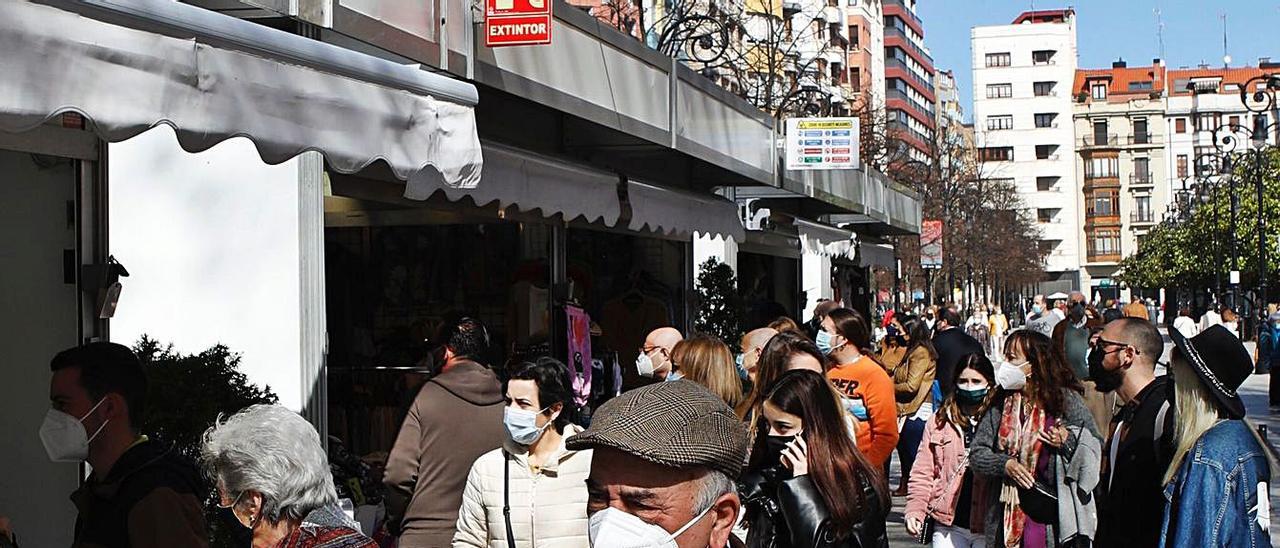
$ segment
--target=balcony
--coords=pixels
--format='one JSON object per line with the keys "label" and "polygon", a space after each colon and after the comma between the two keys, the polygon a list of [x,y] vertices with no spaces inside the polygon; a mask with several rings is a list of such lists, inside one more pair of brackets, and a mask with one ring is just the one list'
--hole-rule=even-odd
{"label": "balcony", "polygon": [[1105,253],[1098,254],[1091,251],[1088,254],[1088,262],[1097,264],[1099,263],[1103,264],[1110,263],[1118,263],[1123,259],[1119,253]]}
{"label": "balcony", "polygon": [[934,114],[934,109],[919,102],[912,98],[906,93],[896,89],[887,89],[885,94],[886,99],[901,99],[907,103],[919,113],[927,115],[931,118]]}
{"label": "balcony", "polygon": [[884,37],[886,41],[886,46],[892,46],[888,42],[889,39],[894,38],[900,39],[904,47],[908,48],[928,63],[921,61],[922,64],[926,64],[930,69],[934,69],[933,58],[930,53],[914,43],[904,31],[898,28],[891,26],[885,26],[884,31]]}
{"label": "balcony", "polygon": [[1090,134],[1081,138],[1081,147],[1084,149],[1118,147],[1120,142],[1119,137],[1115,134],[1102,135]]}
{"label": "balcony", "polygon": [[1153,135],[1149,134],[1132,134],[1127,136],[1125,144],[1136,146],[1161,146],[1160,140]]}
{"label": "balcony", "polygon": [[1154,181],[1150,173],[1134,173],[1130,175],[1130,188],[1141,187],[1154,187]]}
{"label": "balcony", "polygon": [[1130,216],[1130,220],[1132,224],[1153,224],[1156,222],[1154,213],[1150,211],[1139,211],[1137,212],[1132,212]]}

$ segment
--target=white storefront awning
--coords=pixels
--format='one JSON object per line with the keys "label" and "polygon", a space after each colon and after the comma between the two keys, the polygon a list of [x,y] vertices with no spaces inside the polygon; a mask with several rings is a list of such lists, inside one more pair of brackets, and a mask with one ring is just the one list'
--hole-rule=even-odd
{"label": "white storefront awning", "polygon": [[629,229],[639,231],[645,229],[666,234],[700,234],[732,238],[739,243],[745,241],[745,230],[740,220],[736,203],[715,195],[694,193],[659,187],[635,181],[628,181],[628,198],[632,212]]}
{"label": "white storefront awning", "polygon": [[866,267],[870,267],[874,266],[886,268],[896,268],[895,252],[892,246],[885,244],[876,244],[863,242],[859,244],[859,249],[861,253],[861,262],[860,266]]}
{"label": "white storefront awning", "polygon": [[410,181],[404,197],[423,201],[439,190],[451,201],[469,198],[480,207],[497,201],[500,208],[515,206],[521,211],[539,210],[545,218],[561,214],[566,222],[580,217],[589,222],[599,221],[610,227],[618,222],[620,214],[618,187],[620,180],[619,175],[544,156],[539,156],[514,148],[484,141],[482,148],[485,160],[484,174],[479,185],[472,189],[453,188],[435,183]]}
{"label": "white storefront awning", "polygon": [[20,0],[6,0],[0,5],[0,132],[28,131],[64,113],[77,113],[88,119],[88,128],[110,143],[129,139],[161,123],[173,126],[185,151],[203,151],[231,137],[248,137],[266,163],[277,164],[308,150],[320,151],[334,170],[350,174],[382,159],[399,179],[440,178],[451,187],[473,188],[480,179],[482,156],[472,109],[478,99],[474,85],[171,0],[49,0],[41,4]]}
{"label": "white storefront awning", "polygon": [[806,220],[796,217],[793,222],[796,226],[800,235],[802,248],[804,252],[830,257],[843,257],[852,260],[856,252],[854,235],[852,231]]}

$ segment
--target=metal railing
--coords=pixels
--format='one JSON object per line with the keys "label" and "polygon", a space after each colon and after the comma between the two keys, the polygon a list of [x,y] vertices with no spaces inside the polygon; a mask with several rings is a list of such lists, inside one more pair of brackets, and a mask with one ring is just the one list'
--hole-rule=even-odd
{"label": "metal railing", "polygon": [[896,37],[901,38],[905,45],[927,60],[931,66],[934,60],[930,53],[914,43],[908,35],[902,30],[892,26],[885,26],[884,33],[885,38]]}
{"label": "metal railing", "polygon": [[914,72],[908,64],[898,59],[890,57],[885,59],[885,65],[886,69],[891,68],[898,68],[904,71],[914,80],[932,91],[934,87],[933,79],[922,77]]}
{"label": "metal railing", "polygon": [[1130,180],[1131,186],[1154,186],[1154,180],[1150,173],[1132,173],[1130,176]]}
{"label": "metal railing", "polygon": [[1149,211],[1141,211],[1137,212],[1131,212],[1130,219],[1132,223],[1155,223],[1155,216],[1153,212]]}
{"label": "metal railing", "polygon": [[1088,148],[1093,147],[1119,146],[1119,137],[1115,134],[1109,134],[1104,136],[1093,134],[1089,134],[1082,137],[1081,142],[1082,147]]}
{"label": "metal railing", "polygon": [[1135,133],[1127,136],[1126,143],[1130,145],[1161,145],[1160,140],[1155,136],[1151,134],[1139,134]]}

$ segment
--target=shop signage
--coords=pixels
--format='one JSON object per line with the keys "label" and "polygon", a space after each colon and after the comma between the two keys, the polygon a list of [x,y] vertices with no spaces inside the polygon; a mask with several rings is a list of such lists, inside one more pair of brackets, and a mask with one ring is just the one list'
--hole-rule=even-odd
{"label": "shop signage", "polygon": [[547,44],[551,42],[552,17],[551,0],[486,0],[485,23],[485,43],[487,47],[494,47]]}
{"label": "shop signage", "polygon": [[796,170],[814,170],[855,169],[859,167],[859,119],[851,118],[791,118],[786,120],[785,154],[787,169]]}
{"label": "shop signage", "polygon": [[924,220],[921,224],[920,246],[921,250],[921,267],[926,268],[941,268],[943,260],[943,226],[941,220]]}

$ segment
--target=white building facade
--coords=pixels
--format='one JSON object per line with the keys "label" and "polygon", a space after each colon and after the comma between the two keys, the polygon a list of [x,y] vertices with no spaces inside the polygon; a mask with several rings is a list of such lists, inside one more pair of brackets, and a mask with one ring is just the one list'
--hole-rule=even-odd
{"label": "white building facade", "polygon": [[1081,288],[1080,271],[1082,202],[1074,157],[1075,132],[1072,122],[1072,88],[1077,62],[1076,30],[1074,9],[1023,12],[1012,24],[972,28],[974,124],[982,177],[1013,180],[1028,215],[1039,223],[1046,275],[1037,291],[1047,293]]}

